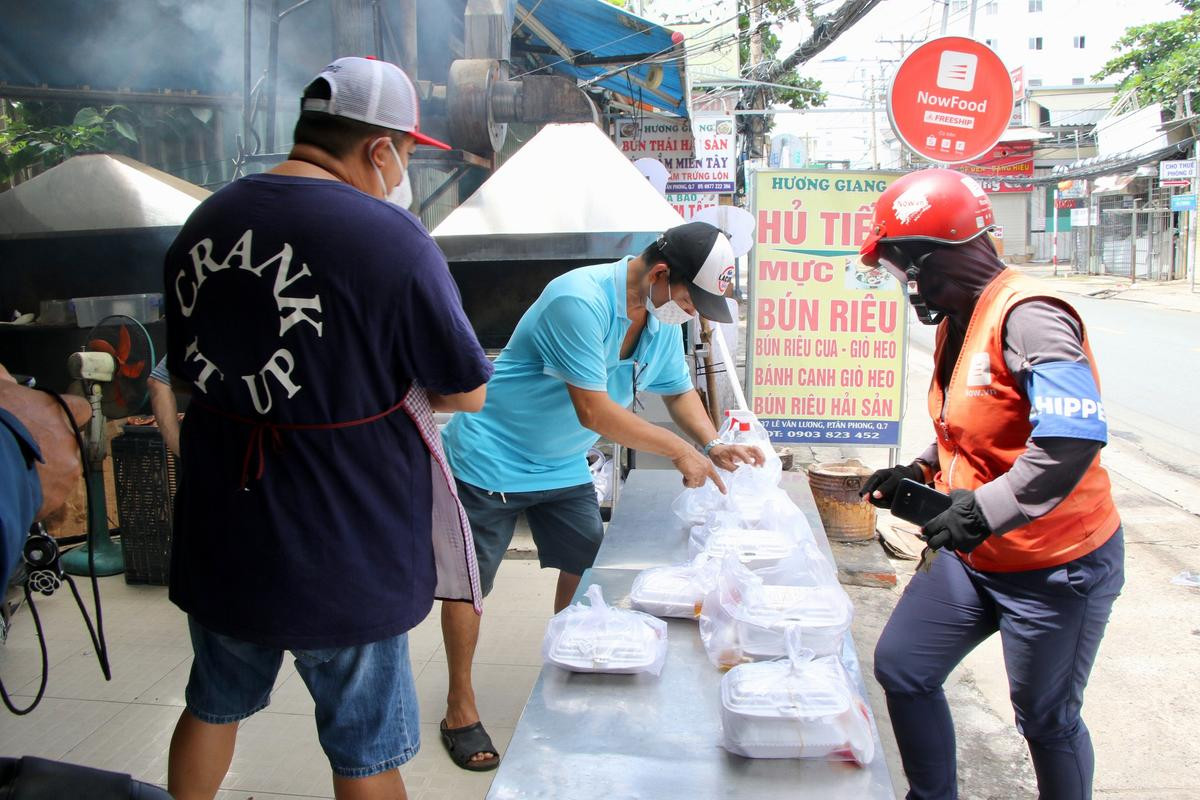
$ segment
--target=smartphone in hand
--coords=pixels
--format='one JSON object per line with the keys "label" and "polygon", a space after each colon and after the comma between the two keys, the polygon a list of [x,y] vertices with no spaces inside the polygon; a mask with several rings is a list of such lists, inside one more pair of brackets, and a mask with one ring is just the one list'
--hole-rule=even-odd
{"label": "smartphone in hand", "polygon": [[894,494],[891,507],[893,515],[919,526],[923,526],[936,516],[949,508],[951,504],[950,496],[910,479],[902,479]]}

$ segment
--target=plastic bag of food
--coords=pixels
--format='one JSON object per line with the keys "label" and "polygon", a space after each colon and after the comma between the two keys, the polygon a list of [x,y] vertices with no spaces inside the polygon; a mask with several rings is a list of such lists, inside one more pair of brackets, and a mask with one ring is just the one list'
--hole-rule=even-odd
{"label": "plastic bag of food", "polygon": [[704,524],[713,514],[722,514],[735,518],[745,525],[755,525],[764,520],[787,519],[797,518],[800,525],[811,532],[806,519],[784,491],[777,486],[761,487],[751,483],[732,481],[732,473],[721,470],[717,471],[726,484],[727,493],[723,495],[710,479],[695,489],[685,489],[672,504],[672,511],[682,520],[691,524]]}
{"label": "plastic bag of food", "polygon": [[760,494],[762,498],[758,517],[760,525],[790,531],[798,541],[815,542],[811,525],[805,515],[783,489],[774,489]]}
{"label": "plastic bag of food", "polygon": [[[765,499],[761,498],[754,514],[748,514],[738,509],[735,503],[727,503],[725,508],[710,513],[702,524],[693,527],[690,532],[690,546],[693,557],[703,551],[714,533],[738,529],[777,531],[783,540],[814,543],[811,527],[805,517],[785,493],[780,490],[776,491]],[[723,553],[709,553],[719,558]]]}
{"label": "plastic bag of food", "polygon": [[667,626],[665,622],[642,612],[613,608],[605,603],[600,586],[592,584],[585,593],[591,605],[573,604],[551,618],[543,642],[543,661],[570,671],[601,673],[648,673],[659,676],[665,662],[667,646]]}
{"label": "plastic bag of food", "polygon": [[799,628],[804,635],[807,647],[820,656],[841,654],[845,634],[853,620],[853,606],[845,592],[838,585],[763,584],[763,590],[752,603],[740,609],[736,619],[738,640],[745,654],[753,660],[778,657],[786,654],[785,633],[791,627]]}
{"label": "plastic bag of food", "polygon": [[727,482],[727,491],[723,508],[738,515],[747,524],[758,525],[762,523],[771,523],[790,506],[794,506],[785,491],[775,486],[760,487],[750,483],[737,483]]}
{"label": "plastic bag of food", "polygon": [[853,606],[843,589],[834,582],[818,582],[808,573],[774,573],[771,578],[785,582],[769,584],[741,563],[735,554],[730,553],[722,562],[716,586],[703,600],[700,618],[700,635],[710,661],[720,668],[729,668],[741,663],[780,657],[786,654],[785,634],[789,628],[797,627],[804,636],[807,648],[819,656],[840,654],[853,614]]}
{"label": "plastic bag of food", "polygon": [[643,570],[635,579],[629,596],[635,609],[660,617],[698,618],[704,597],[715,587],[716,578],[720,563],[702,555],[686,563]]}
{"label": "plastic bag of food", "polygon": [[711,662],[721,669],[728,669],[751,660],[740,644],[737,617],[740,608],[761,592],[762,582],[749,569],[744,566],[735,554],[728,554],[721,561],[715,587],[704,598],[699,619],[699,631],[702,643]]}
{"label": "plastic bag of food", "polygon": [[848,674],[838,659],[833,657],[815,657],[810,649],[803,647],[804,637],[798,628],[791,628],[786,637],[788,654],[786,660],[739,665],[724,676],[721,685],[723,745],[730,752],[752,758],[802,758],[852,761],[860,765],[868,764],[875,756],[869,708],[853,686]]}
{"label": "plastic bag of food", "polygon": [[815,544],[809,541],[802,541],[796,549],[777,562],[754,569],[755,574],[767,585],[806,585],[813,586],[828,585],[839,586],[836,567],[819,549]]}
{"label": "plastic bag of food", "polygon": [[799,542],[790,532],[768,528],[721,527],[711,529],[704,526],[694,526],[689,536],[689,553],[694,557],[704,557],[719,561],[729,554],[733,554],[744,564],[752,568],[774,564],[792,554],[799,546]]}
{"label": "plastic bag of food", "polygon": [[692,489],[685,489],[673,502],[671,508],[677,517],[689,524],[699,524],[704,522],[711,513],[722,511],[726,509],[726,498],[711,480],[706,480],[702,486]]}
{"label": "plastic bag of food", "polygon": [[742,465],[732,472],[718,469],[718,473],[729,494],[723,495],[710,480],[698,488],[685,490],[672,505],[672,510],[687,523],[700,524],[710,512],[728,510],[740,513],[755,521],[763,514],[762,510],[767,501],[780,495],[787,501],[786,494],[778,489],[782,476],[782,463],[770,441],[770,436],[750,411],[735,410],[728,412],[718,435],[722,442],[756,447],[764,454],[765,464],[761,467]]}
{"label": "plastic bag of food", "polygon": [[727,481],[727,485],[731,483],[761,490],[778,486],[782,476],[782,463],[772,444],[768,433],[752,412],[740,410],[730,412],[718,435],[724,443],[755,447],[763,454],[765,462],[762,467],[740,466]]}

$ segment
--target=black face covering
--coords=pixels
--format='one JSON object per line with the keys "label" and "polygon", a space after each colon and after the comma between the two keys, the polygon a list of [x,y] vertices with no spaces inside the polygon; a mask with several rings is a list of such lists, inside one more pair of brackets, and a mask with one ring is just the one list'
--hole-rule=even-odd
{"label": "black face covering", "polygon": [[1005,268],[987,236],[980,236],[961,245],[943,245],[921,242],[906,242],[887,245],[881,258],[891,269],[903,272],[909,285],[909,298],[920,320],[926,324],[935,324],[945,315],[961,327],[965,327],[982,292]]}
{"label": "black face covering", "polygon": [[907,296],[919,319],[924,325],[937,325],[945,312],[930,305],[920,290],[919,281],[921,274],[921,267],[931,252],[926,248],[923,252],[917,253],[912,245],[905,247],[894,245],[886,245],[881,253],[880,261],[899,281],[907,287]]}

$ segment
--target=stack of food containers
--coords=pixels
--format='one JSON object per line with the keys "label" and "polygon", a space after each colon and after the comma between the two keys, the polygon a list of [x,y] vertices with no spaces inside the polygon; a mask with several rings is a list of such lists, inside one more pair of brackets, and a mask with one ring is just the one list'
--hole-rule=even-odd
{"label": "stack of food containers", "polygon": [[672,506],[678,516],[693,526],[689,535],[690,563],[643,571],[630,594],[633,607],[661,616],[698,617],[700,637],[713,664],[729,671],[722,680],[723,745],[733,753],[757,758],[824,758],[867,763],[874,756],[867,708],[839,659],[853,612],[851,601],[839,584],[833,564],[818,550],[805,516],[780,487],[783,471],[765,430],[750,412],[731,412],[719,435],[724,442],[757,446],[768,459],[761,469],[745,465],[721,475],[728,491],[723,495],[712,483],[684,491]]}

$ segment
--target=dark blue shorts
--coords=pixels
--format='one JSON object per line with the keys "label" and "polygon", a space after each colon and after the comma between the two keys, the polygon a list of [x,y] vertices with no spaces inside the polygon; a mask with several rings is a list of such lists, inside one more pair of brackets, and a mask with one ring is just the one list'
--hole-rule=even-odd
{"label": "dark blue shorts", "polygon": [[501,561],[510,545],[518,515],[525,512],[543,568],[556,568],[573,575],[579,575],[592,565],[603,537],[603,525],[594,486],[590,483],[559,489],[511,493],[491,492],[456,480],[459,497],[467,513],[473,533],[483,594],[489,593]]}
{"label": "dark blue shorts", "polygon": [[[395,637],[359,646],[310,650],[291,650],[297,670],[314,700],[319,741],[336,775],[351,778],[365,777],[393,769],[410,760],[419,748],[419,714],[406,633]],[[208,630],[188,616],[194,658],[185,694],[188,712],[205,723],[224,724],[239,721],[266,707],[283,657],[283,651],[238,640]]]}

